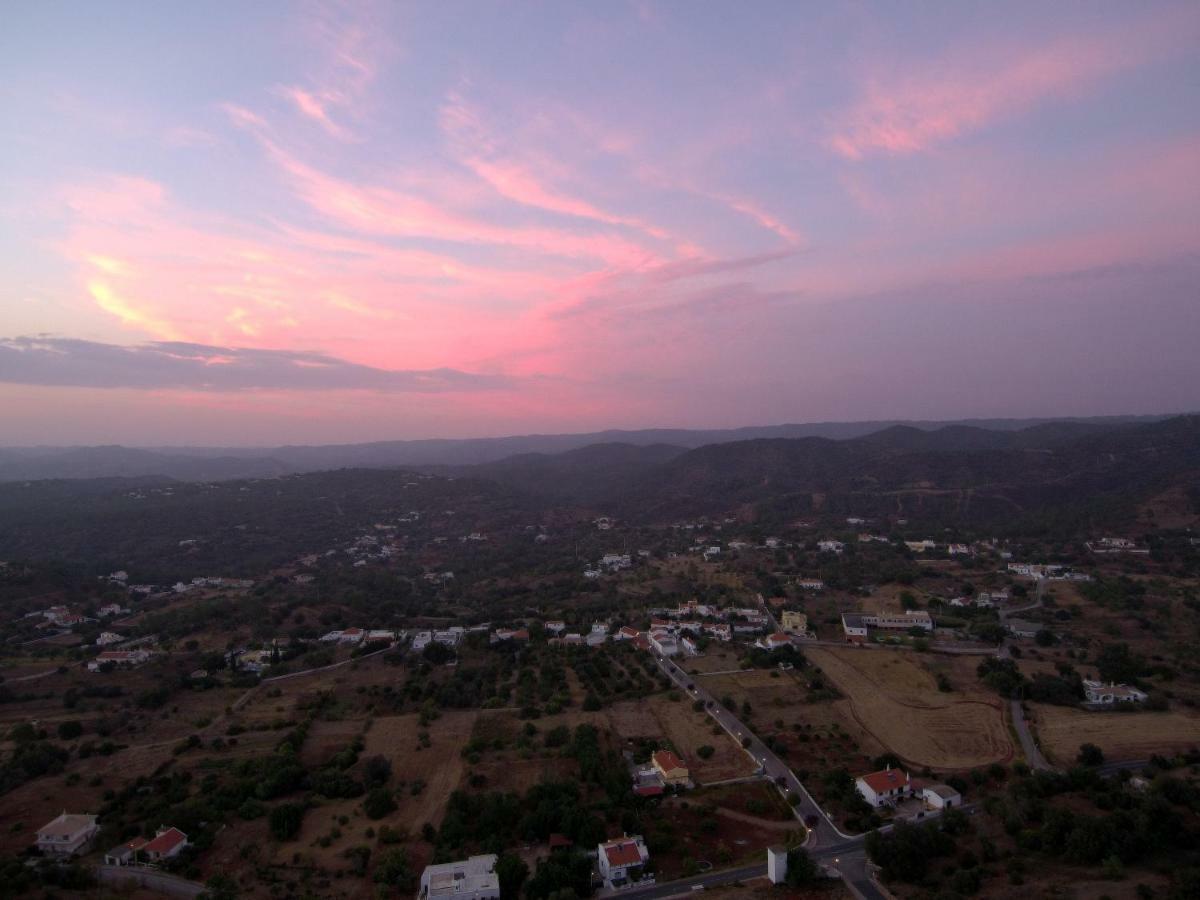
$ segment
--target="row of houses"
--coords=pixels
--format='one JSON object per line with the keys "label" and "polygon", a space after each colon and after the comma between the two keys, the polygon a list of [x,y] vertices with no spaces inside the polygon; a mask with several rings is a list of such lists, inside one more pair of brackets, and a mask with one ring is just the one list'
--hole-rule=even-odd
{"label": "row of houses", "polygon": [[[45,856],[57,859],[66,859],[86,853],[91,849],[100,830],[96,815],[88,814],[72,814],[65,811],[36,831],[35,847]],[[149,839],[138,837],[105,853],[105,864],[121,866],[161,862],[175,857],[190,844],[187,835],[175,827],[163,825],[157,831],[154,837]]]}
{"label": "row of houses", "polygon": [[394,642],[404,639],[406,632],[389,629],[373,629],[367,630],[357,627],[331,631],[319,638],[320,642],[356,645],[363,643],[382,642]]}
{"label": "row of houses", "polygon": [[[500,881],[496,869],[498,858],[497,854],[482,854],[458,861],[426,866],[421,876],[417,900],[500,900]],[[653,883],[654,876],[643,871],[650,858],[650,853],[642,835],[627,835],[598,844],[596,851],[596,870],[608,890],[618,890],[636,883],[645,884]]]}

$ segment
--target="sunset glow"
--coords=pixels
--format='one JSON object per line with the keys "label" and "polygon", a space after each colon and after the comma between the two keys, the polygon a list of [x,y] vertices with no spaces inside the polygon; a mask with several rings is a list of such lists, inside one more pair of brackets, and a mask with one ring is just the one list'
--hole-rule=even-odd
{"label": "sunset glow", "polygon": [[0,165],[0,443],[124,443],[128,444],[322,442],[675,425],[718,426],[791,421],[1174,412],[1200,407],[1200,7],[1193,3],[976,5],[647,3],[25,4],[7,10],[0,94],[6,125]]}

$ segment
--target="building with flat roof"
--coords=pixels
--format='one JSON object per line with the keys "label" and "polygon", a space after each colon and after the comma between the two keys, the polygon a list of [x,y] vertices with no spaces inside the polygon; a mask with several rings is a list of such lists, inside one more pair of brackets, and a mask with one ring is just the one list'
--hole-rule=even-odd
{"label": "building with flat roof", "polygon": [[783,631],[802,635],[808,632],[808,619],[805,613],[792,610],[784,610],[781,615],[781,626]]}
{"label": "building with flat roof", "polygon": [[499,882],[495,867],[498,857],[494,854],[471,856],[466,860],[427,866],[422,873],[418,900],[431,900],[435,898],[453,898],[457,900],[499,900],[500,894]]}
{"label": "building with flat roof", "polygon": [[35,842],[38,849],[47,856],[66,858],[86,852],[90,847],[99,830],[96,816],[88,814],[69,814],[64,810],[60,815],[50,822],[38,829]]}

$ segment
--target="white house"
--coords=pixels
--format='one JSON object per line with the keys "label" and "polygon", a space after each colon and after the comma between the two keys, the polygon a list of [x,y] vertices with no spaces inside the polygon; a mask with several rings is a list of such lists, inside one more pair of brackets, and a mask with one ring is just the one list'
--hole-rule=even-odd
{"label": "white house", "polygon": [[457,900],[500,900],[499,876],[494,872],[498,857],[494,854],[471,856],[466,860],[428,866],[422,871],[418,900],[430,900],[434,898],[453,898]]}
{"label": "white house", "polygon": [[142,846],[139,851],[148,861],[155,862],[173,858],[189,845],[187,835],[174,827],[161,826],[157,832],[155,837]]}
{"label": "white house", "polygon": [[46,856],[65,858],[85,852],[100,830],[95,815],[85,814],[69,814],[64,811],[56,818],[37,830],[36,847]]}
{"label": "white house", "polygon": [[632,835],[598,844],[598,868],[607,888],[617,888],[640,880],[641,868],[649,860],[650,854],[641,835]]}
{"label": "white house", "polygon": [[758,640],[757,645],[762,648],[769,650],[774,650],[791,645],[792,639],[790,635],[784,632],[776,632]]}
{"label": "white house", "polygon": [[905,771],[889,768],[861,776],[856,779],[856,787],[867,803],[876,808],[893,805],[898,801],[911,794],[910,779]]}
{"label": "white house", "polygon": [[863,616],[861,614],[847,613],[842,613],[842,622],[845,635],[848,641],[865,641],[868,636],[868,628]]}
{"label": "white house", "polygon": [[1013,636],[1021,638],[1033,638],[1041,628],[1040,624],[1019,619],[1009,619],[1007,623],[1007,629]]}
{"label": "white house", "polygon": [[94,643],[98,646],[106,646],[124,641],[124,637],[116,633],[106,631],[101,633]]}
{"label": "white house", "polygon": [[417,652],[424,650],[432,640],[432,633],[429,631],[419,631],[414,635],[412,643],[412,650]]}
{"label": "white house", "polygon": [[1142,702],[1148,698],[1147,694],[1137,689],[1124,684],[1105,684],[1101,681],[1089,680],[1084,680],[1083,685],[1087,702],[1107,705],[1123,703]]}
{"label": "white house", "polygon": [[842,554],[844,550],[844,545],[841,541],[833,540],[818,541],[818,548],[819,552],[829,552],[837,554]]}
{"label": "white house", "polygon": [[675,635],[664,629],[654,629],[649,633],[648,638],[650,645],[660,654],[666,656],[674,656],[678,651],[678,644]]}
{"label": "white house", "polygon": [[922,787],[922,798],[928,808],[939,810],[961,806],[961,797],[957,791],[945,784],[933,784]]}

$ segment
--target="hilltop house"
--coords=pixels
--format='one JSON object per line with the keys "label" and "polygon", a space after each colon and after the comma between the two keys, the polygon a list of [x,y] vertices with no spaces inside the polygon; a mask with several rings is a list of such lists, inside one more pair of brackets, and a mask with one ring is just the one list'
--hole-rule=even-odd
{"label": "hilltop house", "polygon": [[63,811],[60,815],[37,830],[35,846],[46,856],[66,858],[86,852],[100,830],[95,815],[85,814],[69,814]]}
{"label": "hilltop house", "polygon": [[642,867],[651,856],[641,835],[632,835],[609,841],[598,845],[598,870],[607,888],[615,889],[640,880]]}

